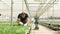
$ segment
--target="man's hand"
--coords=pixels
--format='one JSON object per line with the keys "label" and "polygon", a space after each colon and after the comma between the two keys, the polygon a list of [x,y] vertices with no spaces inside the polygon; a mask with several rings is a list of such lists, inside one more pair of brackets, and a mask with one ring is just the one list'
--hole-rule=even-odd
{"label": "man's hand", "polygon": [[23,25],[25,26],[29,25],[27,24],[27,23]]}
{"label": "man's hand", "polygon": [[23,25],[22,21],[21,23],[20,21],[19,24]]}

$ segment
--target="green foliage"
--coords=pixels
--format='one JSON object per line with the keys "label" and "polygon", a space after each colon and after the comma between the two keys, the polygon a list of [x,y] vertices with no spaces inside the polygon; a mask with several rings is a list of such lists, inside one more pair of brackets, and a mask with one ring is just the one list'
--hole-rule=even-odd
{"label": "green foliage", "polygon": [[28,29],[28,26],[18,25],[16,24],[12,25],[7,24],[9,23],[5,24],[1,24],[0,22],[0,34],[25,34]]}

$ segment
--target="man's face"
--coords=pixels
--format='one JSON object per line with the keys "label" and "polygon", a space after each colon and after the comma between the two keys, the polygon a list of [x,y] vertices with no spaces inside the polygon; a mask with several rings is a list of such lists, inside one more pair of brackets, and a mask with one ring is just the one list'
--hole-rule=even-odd
{"label": "man's face", "polygon": [[22,12],[22,18],[25,18],[25,14],[26,13]]}

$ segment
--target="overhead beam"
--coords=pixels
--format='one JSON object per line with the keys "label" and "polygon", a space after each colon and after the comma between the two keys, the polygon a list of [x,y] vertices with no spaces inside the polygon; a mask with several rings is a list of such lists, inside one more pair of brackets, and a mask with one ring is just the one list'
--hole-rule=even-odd
{"label": "overhead beam", "polygon": [[[39,7],[37,6],[28,6],[31,7]],[[46,6],[40,6],[43,7],[48,7]],[[54,6],[49,6],[52,7]]]}
{"label": "overhead beam", "polygon": [[[29,4],[53,4],[53,3],[26,3]],[[59,3],[55,3],[54,4],[58,4]]]}

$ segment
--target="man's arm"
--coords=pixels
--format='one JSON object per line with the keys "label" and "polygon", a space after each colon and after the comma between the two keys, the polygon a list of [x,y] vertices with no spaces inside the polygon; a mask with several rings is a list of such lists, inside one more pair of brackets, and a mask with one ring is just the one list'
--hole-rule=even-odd
{"label": "man's arm", "polygon": [[26,21],[28,24],[30,21],[28,17]]}
{"label": "man's arm", "polygon": [[18,17],[16,22],[19,23],[20,21],[20,19]]}
{"label": "man's arm", "polygon": [[28,14],[26,14],[27,19],[26,20],[27,24],[28,23],[30,22]]}
{"label": "man's arm", "polygon": [[20,13],[17,18],[17,21],[15,22],[19,23],[20,21],[20,16],[21,18]]}

